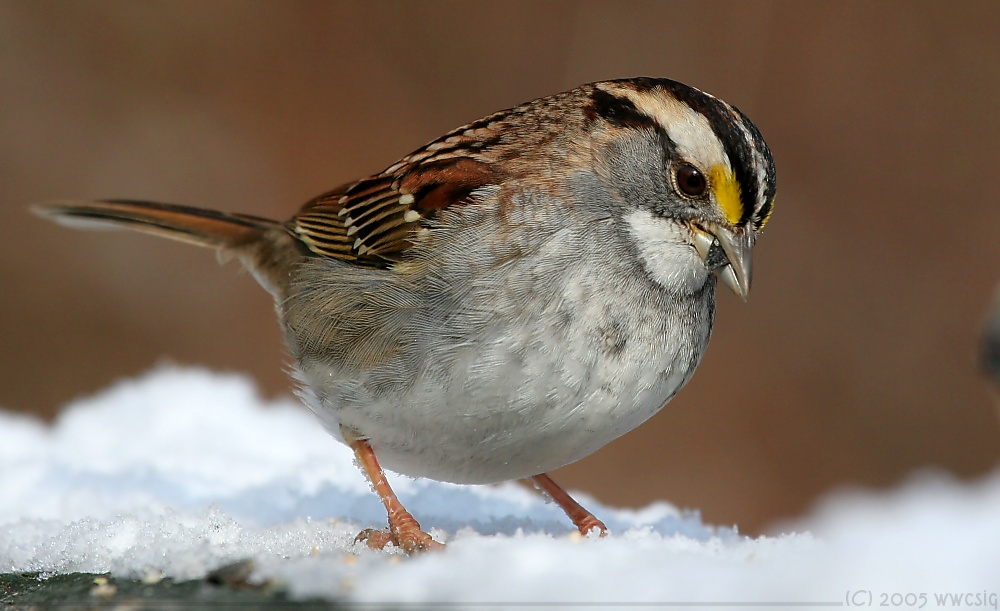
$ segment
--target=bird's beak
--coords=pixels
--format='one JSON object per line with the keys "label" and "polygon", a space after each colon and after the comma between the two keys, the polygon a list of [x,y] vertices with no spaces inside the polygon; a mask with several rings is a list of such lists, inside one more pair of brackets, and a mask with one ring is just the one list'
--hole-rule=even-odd
{"label": "bird's beak", "polygon": [[[752,252],[755,236],[753,229],[749,227],[741,227],[734,230],[714,224],[702,223],[693,227],[694,243],[695,248],[709,269],[716,272],[724,283],[745,301],[748,297],[752,276]],[[721,248],[726,260],[722,261],[717,255],[713,256],[713,248]]]}

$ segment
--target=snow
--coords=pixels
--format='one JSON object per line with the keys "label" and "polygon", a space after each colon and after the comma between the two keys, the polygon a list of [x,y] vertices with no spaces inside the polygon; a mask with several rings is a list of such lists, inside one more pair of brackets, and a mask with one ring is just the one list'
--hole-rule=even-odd
{"label": "snow", "polygon": [[[123,382],[96,396],[71,403],[51,426],[31,418],[0,411],[0,572],[110,572],[122,577],[165,576],[180,579],[199,578],[223,564],[250,558],[256,565],[250,581],[272,580],[285,586],[292,597],[327,597],[363,603],[539,604],[608,603],[732,604],[825,603],[852,606],[997,608],[1000,575],[1000,473],[968,485],[941,474],[920,474],[891,494],[854,491],[835,493],[802,522],[783,526],[784,534],[753,538],[702,523],[697,512],[681,511],[662,501],[640,510],[613,509],[577,494],[613,531],[605,539],[579,537],[559,509],[515,483],[492,487],[458,486],[389,475],[390,482],[409,509],[448,549],[408,559],[389,549],[378,553],[352,541],[361,528],[383,526],[385,513],[344,447],[328,436],[313,416],[291,399],[264,401],[247,378],[195,369],[161,368],[138,379]],[[935,596],[961,594],[957,606]]]}

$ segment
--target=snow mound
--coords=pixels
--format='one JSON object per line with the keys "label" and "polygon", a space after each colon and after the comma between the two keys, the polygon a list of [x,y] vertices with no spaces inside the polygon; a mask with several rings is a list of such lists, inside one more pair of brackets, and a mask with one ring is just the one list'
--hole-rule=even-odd
{"label": "snow mound", "polygon": [[327,435],[314,417],[292,400],[263,401],[247,378],[192,369],[161,368],[139,379],[122,382],[100,395],[71,403],[51,427],[26,417],[0,411],[0,572],[111,572],[124,578],[158,574],[179,579],[198,578],[226,563],[252,558],[256,568],[251,580],[283,583],[293,597],[328,597],[367,603],[547,604],[598,603],[726,604],[831,603],[853,606],[956,606],[997,609],[1000,574],[1000,474],[966,486],[941,475],[923,475],[893,494],[843,493],[828,500],[796,532],[754,539],[703,524],[699,516],[660,502],[640,510],[615,510],[578,495],[613,531],[604,539],[578,537],[560,509],[515,483],[493,487],[461,486],[390,476],[390,482],[410,511],[449,549],[409,560],[389,551],[376,552],[352,541],[360,529],[384,525],[385,511],[353,463],[350,451]]}

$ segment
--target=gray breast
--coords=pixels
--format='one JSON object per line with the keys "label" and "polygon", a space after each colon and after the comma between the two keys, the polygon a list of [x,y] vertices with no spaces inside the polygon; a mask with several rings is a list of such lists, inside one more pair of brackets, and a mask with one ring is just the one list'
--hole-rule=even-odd
{"label": "gray breast", "polygon": [[[413,257],[394,270],[358,269],[337,261],[313,260],[304,265],[283,308],[289,345],[302,377],[315,393],[309,404],[333,431],[341,424],[369,438],[384,466],[406,474],[462,483],[486,483],[533,475],[576,461],[647,420],[687,381],[700,359],[709,337],[714,309],[714,277],[697,294],[673,295],[644,276],[618,220],[606,211],[524,202],[510,210],[484,202],[442,214]],[[535,230],[503,231],[510,227],[531,227]]]}

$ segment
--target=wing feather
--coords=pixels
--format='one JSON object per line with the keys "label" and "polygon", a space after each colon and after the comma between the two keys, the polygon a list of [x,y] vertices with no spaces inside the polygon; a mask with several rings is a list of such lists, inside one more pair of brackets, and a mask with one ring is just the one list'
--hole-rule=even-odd
{"label": "wing feather", "polygon": [[[412,238],[423,220],[432,217],[445,208],[466,203],[470,194],[477,189],[498,183],[501,178],[494,165],[483,159],[478,138],[463,137],[461,128],[408,156],[381,173],[356,182],[343,185],[308,202],[287,224],[288,230],[317,255],[330,257],[362,265],[385,267],[398,260],[412,244]],[[439,146],[447,140],[447,147]],[[482,136],[481,129],[475,135]]]}

